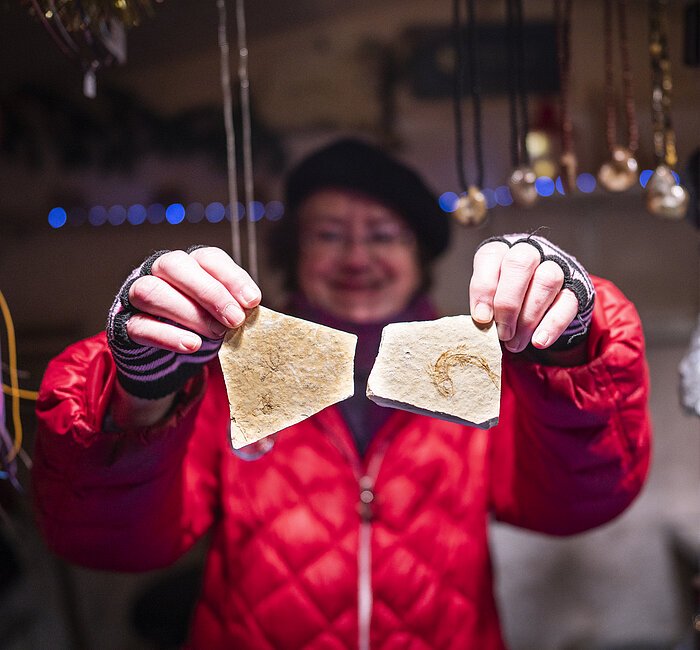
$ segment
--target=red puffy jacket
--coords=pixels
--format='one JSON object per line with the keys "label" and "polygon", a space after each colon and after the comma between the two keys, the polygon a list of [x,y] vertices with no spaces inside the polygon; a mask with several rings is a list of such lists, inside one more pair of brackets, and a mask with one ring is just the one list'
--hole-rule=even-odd
{"label": "red puffy jacket", "polygon": [[596,280],[597,298],[589,345],[590,363],[571,368],[537,366],[508,353],[504,360],[500,424],[488,432],[398,411],[386,422],[361,462],[338,410],[332,407],[280,434],[272,451],[255,462],[242,461],[229,450],[227,399],[218,363],[211,363],[201,377],[191,381],[179,408],[161,427],[122,434],[101,431],[115,373],[103,334],[71,346],[48,366],[38,404],[39,430],[34,459],[34,490],[39,523],[52,549],[69,560],[94,568],[141,571],[171,564],[207,531],[212,533],[202,591],[190,633],[193,648],[418,648],[503,649],[493,592],[487,537],[488,516],[555,536],[576,533],[608,521],[622,511],[641,489],[649,461],[648,381],[640,323],[633,307],[610,282]]}

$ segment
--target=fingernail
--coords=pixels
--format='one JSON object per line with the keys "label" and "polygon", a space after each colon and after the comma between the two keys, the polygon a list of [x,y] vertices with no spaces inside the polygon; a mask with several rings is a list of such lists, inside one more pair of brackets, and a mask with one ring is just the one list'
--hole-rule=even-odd
{"label": "fingernail", "polygon": [[240,306],[234,303],[230,303],[223,309],[223,317],[227,320],[231,327],[235,328],[241,325],[245,318],[245,315],[243,311]]}
{"label": "fingernail", "polygon": [[209,328],[213,335],[218,338],[224,336],[224,335],[228,329],[226,326],[220,323],[212,318],[210,323]]}
{"label": "fingernail", "polygon": [[191,335],[182,335],[180,342],[182,347],[191,352],[196,351],[199,347],[199,340],[197,336]]}
{"label": "fingernail", "polygon": [[537,346],[545,347],[549,340],[549,332],[542,330],[537,330],[534,335],[532,339],[533,343],[539,345]]}
{"label": "fingernail", "polygon": [[492,318],[492,309],[486,304],[481,302],[476,304],[473,315],[474,319],[480,322],[489,322]]}
{"label": "fingernail", "polygon": [[249,305],[254,302],[259,300],[261,298],[261,294],[259,288],[255,285],[248,284],[242,287],[241,292],[241,296],[246,304]]}
{"label": "fingernail", "polygon": [[504,323],[497,323],[497,329],[500,340],[505,341],[509,341],[512,336],[512,332],[510,326]]}
{"label": "fingernail", "polygon": [[505,347],[511,352],[517,353],[521,351],[520,346],[520,338],[516,336],[506,343],[505,342]]}

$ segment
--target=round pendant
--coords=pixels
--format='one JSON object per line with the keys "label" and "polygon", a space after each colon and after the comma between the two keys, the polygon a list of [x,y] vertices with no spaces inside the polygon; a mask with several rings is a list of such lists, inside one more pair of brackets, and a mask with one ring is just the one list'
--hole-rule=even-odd
{"label": "round pendant", "polygon": [[458,200],[456,208],[452,213],[457,222],[464,226],[477,226],[483,223],[487,215],[487,209],[485,196],[480,189],[474,186],[470,186],[466,194],[461,195]]}
{"label": "round pendant", "polygon": [[538,194],[535,185],[536,175],[533,169],[527,166],[520,166],[513,171],[508,180],[508,186],[515,203],[523,207],[530,207],[535,204],[538,199]]}
{"label": "round pendant", "polygon": [[560,175],[565,193],[575,192],[576,188],[576,183],[578,164],[576,156],[573,152],[566,152],[560,156]]}
{"label": "round pendant", "polygon": [[665,165],[660,165],[656,169],[649,180],[646,187],[646,207],[651,214],[666,219],[682,219],[686,214],[689,202],[689,194],[684,187],[677,183],[670,168]]}
{"label": "round pendant", "polygon": [[611,159],[603,164],[598,173],[598,182],[607,190],[613,192],[621,192],[630,189],[638,181],[638,163],[630,151],[624,147],[616,146],[611,153]]}

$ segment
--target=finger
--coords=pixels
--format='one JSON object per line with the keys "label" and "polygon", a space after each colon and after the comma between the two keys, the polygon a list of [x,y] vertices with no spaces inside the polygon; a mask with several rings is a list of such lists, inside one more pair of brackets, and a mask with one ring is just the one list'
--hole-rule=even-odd
{"label": "finger", "polygon": [[493,319],[493,300],[499,280],[501,263],[509,248],[505,242],[491,242],[477,249],[474,257],[473,272],[469,289],[469,298],[471,315],[476,322],[487,323]]}
{"label": "finger", "polygon": [[201,335],[210,338],[221,338],[227,330],[227,326],[221,323],[193,300],[162,279],[151,275],[139,277],[131,286],[129,292],[129,301],[137,309],[150,315],[171,320],[177,325],[196,332]]}
{"label": "finger", "polygon": [[540,349],[544,349],[548,347],[558,340],[577,315],[579,307],[578,300],[573,292],[568,289],[563,289],[557,297],[538,325],[532,338],[532,342],[534,346]]}
{"label": "finger", "polygon": [[239,327],[246,317],[241,305],[238,301],[220,281],[202,268],[195,258],[183,251],[172,251],[158,258],[154,263],[151,270],[152,275],[161,278],[188,296],[221,323],[231,328]]}
{"label": "finger", "polygon": [[160,321],[146,314],[138,313],[127,320],[126,327],[129,338],[136,343],[140,345],[160,348],[179,353],[192,353],[198,351],[203,341],[197,334],[182,329],[174,325]]}
{"label": "finger", "polygon": [[535,271],[540,264],[540,253],[536,248],[526,243],[519,243],[508,250],[501,263],[500,277],[494,298],[494,318],[497,325],[499,337],[503,342],[511,340],[517,329],[518,320],[526,294]]}
{"label": "finger", "polygon": [[226,252],[216,247],[207,247],[194,250],[190,255],[196,259],[200,266],[220,281],[240,304],[249,309],[259,305],[261,298],[261,290],[245,270],[236,264]]}
{"label": "finger", "polygon": [[522,305],[518,319],[516,332],[512,338],[505,346],[510,352],[519,353],[527,347],[535,330],[545,314],[561,291],[564,280],[564,274],[560,266],[549,259],[536,267]]}

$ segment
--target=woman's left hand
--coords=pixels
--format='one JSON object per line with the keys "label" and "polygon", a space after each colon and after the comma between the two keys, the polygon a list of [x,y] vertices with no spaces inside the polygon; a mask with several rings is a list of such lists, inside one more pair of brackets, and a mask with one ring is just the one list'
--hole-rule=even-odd
{"label": "woman's left hand", "polygon": [[472,317],[479,323],[487,323],[495,319],[499,337],[509,351],[516,353],[523,351],[530,343],[537,349],[546,349],[566,334],[574,340],[587,332],[593,306],[594,290],[588,274],[575,259],[541,237],[524,235],[507,235],[485,241],[475,253],[472,279],[470,283],[470,305]]}

